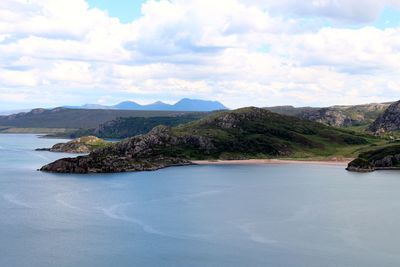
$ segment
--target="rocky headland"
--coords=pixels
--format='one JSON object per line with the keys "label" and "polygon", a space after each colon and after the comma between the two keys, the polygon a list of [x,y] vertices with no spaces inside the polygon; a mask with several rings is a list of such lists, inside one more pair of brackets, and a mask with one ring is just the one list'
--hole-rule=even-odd
{"label": "rocky headland", "polygon": [[400,145],[392,145],[386,147],[380,148],[366,152],[362,153],[354,160],[349,163],[347,169],[348,171],[363,172],[371,172],[377,170],[400,170]]}

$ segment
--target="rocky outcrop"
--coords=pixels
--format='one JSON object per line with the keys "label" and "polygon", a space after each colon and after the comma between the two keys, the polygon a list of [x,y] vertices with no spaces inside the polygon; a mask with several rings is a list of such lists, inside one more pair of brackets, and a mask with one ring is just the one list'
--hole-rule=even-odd
{"label": "rocky outcrop", "polygon": [[327,125],[339,127],[347,127],[359,124],[364,120],[364,116],[357,119],[354,119],[340,110],[331,108],[321,108],[323,109],[316,110],[306,111],[302,113],[299,115],[301,118],[322,123],[326,124]]}
{"label": "rocky outcrop", "polygon": [[173,146],[186,145],[194,147],[200,150],[207,150],[213,148],[212,143],[204,137],[180,137],[174,136],[171,132],[171,128],[164,126],[158,126],[147,134],[138,136],[128,139],[116,144],[102,149],[98,149],[86,156],[62,159],[41,168],[41,171],[64,173],[101,173],[139,171],[144,171],[155,170],[171,166],[189,165],[192,164],[185,156],[173,151]]}
{"label": "rocky outcrop", "polygon": [[265,119],[271,115],[271,112],[263,109],[252,107],[240,109],[240,112],[234,112],[236,111],[215,115],[217,116],[210,116],[202,120],[203,124],[216,127],[223,129],[229,130],[234,129],[240,129],[245,125],[244,122],[247,122]]}
{"label": "rocky outcrop", "polygon": [[334,106],[321,108],[303,107],[296,108],[291,106],[282,106],[265,108],[267,109],[280,114],[295,116],[304,119],[319,122],[329,126],[340,127],[347,127],[367,124],[373,122],[377,117],[383,113],[390,104],[391,103],[374,103],[370,104],[349,106]]}
{"label": "rocky outcrop", "polygon": [[98,138],[94,136],[87,136],[85,137],[77,138],[69,142],[65,143],[60,143],[56,144],[51,148],[43,148],[35,149],[38,151],[62,152],[65,153],[89,153],[94,150],[108,145],[108,143],[102,139]]}
{"label": "rocky outcrop", "polygon": [[370,126],[368,129],[369,131],[378,135],[400,130],[400,101],[399,101],[390,105],[383,114],[376,119]]}
{"label": "rocky outcrop", "polygon": [[192,165],[190,161],[183,159],[171,157],[160,157],[148,159],[119,156],[111,155],[109,156],[102,154],[100,158],[93,155],[89,156],[83,156],[75,158],[66,158],[58,160],[53,163],[43,166],[40,170],[45,172],[68,173],[78,173],[82,174],[93,173],[114,173],[140,171],[151,171],[173,166]]}
{"label": "rocky outcrop", "polygon": [[348,171],[363,172],[371,172],[377,170],[400,170],[400,145],[394,145],[392,146],[386,147],[374,150],[369,151],[364,153],[361,153],[358,158],[349,163],[347,169]]}

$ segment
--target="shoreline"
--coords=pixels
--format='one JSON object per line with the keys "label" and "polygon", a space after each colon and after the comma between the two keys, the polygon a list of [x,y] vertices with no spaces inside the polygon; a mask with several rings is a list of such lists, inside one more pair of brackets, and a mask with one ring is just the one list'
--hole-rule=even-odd
{"label": "shoreline", "polygon": [[335,159],[317,160],[309,159],[311,160],[303,159],[296,160],[292,159],[259,159],[237,160],[200,160],[192,161],[193,164],[198,165],[252,165],[275,164],[299,164],[322,165],[345,166],[354,159],[350,158],[347,158],[345,159]]}

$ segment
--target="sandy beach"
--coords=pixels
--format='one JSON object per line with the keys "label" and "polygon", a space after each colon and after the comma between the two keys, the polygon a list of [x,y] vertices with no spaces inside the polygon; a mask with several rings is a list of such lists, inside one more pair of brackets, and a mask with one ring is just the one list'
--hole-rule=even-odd
{"label": "sandy beach", "polygon": [[193,161],[194,164],[203,165],[227,165],[231,164],[235,165],[240,164],[301,164],[324,165],[328,165],[347,166],[348,163],[354,159],[351,158],[347,158],[343,159],[338,159],[316,160],[307,160],[301,159],[297,160],[273,159],[260,159],[238,160],[205,160]]}

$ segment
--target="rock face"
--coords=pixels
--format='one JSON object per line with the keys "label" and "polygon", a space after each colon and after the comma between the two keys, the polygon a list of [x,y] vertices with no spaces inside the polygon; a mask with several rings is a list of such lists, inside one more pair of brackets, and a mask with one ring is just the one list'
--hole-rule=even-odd
{"label": "rock face", "polygon": [[400,169],[400,145],[394,145],[374,150],[363,153],[361,153],[358,158],[349,163],[347,169],[348,171],[363,172],[371,172],[377,170],[396,170]]}
{"label": "rock face", "polygon": [[306,111],[299,115],[301,118],[326,124],[327,125],[339,127],[347,127],[359,124],[364,120],[364,117],[360,117],[357,119],[350,116],[346,114],[341,110],[330,108],[323,108],[318,110]]}
{"label": "rock face", "polygon": [[98,138],[94,136],[87,136],[85,137],[77,138],[69,142],[65,143],[60,143],[56,144],[51,148],[48,149],[46,148],[37,149],[37,151],[49,151],[54,152],[75,153],[89,153],[95,149],[106,146],[108,143],[102,139]]}
{"label": "rock face", "polygon": [[282,106],[265,108],[267,109],[280,114],[295,116],[304,119],[319,122],[329,126],[340,127],[347,127],[361,125],[373,122],[377,117],[383,113],[390,104],[391,103],[373,103],[371,104],[348,106],[336,106],[320,108],[304,107],[296,108],[292,106]]}
{"label": "rock face", "polygon": [[371,125],[368,129],[369,131],[374,133],[377,134],[383,134],[389,132],[396,131],[400,130],[400,101],[399,101],[390,105],[383,114],[376,119]]}

